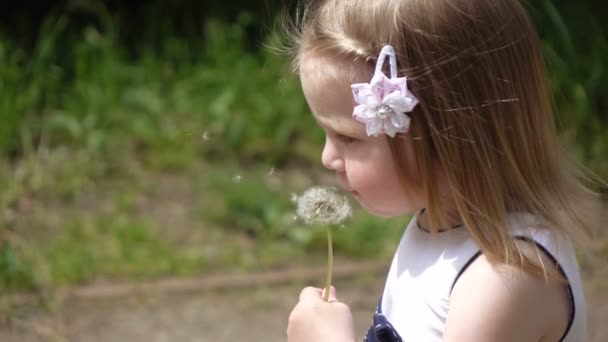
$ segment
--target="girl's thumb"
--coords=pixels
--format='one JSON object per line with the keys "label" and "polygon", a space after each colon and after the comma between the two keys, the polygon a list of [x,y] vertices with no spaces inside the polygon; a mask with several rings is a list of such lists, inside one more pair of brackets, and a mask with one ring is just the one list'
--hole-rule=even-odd
{"label": "girl's thumb", "polygon": [[[328,302],[339,302],[339,301],[336,294],[336,290],[334,286],[330,286],[329,296],[328,298]],[[323,291],[323,297],[325,294],[325,288]]]}

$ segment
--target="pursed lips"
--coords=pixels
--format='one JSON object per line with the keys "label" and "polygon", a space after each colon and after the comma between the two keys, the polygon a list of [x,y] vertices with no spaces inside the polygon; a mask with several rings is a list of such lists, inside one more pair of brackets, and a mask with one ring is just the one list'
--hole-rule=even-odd
{"label": "pursed lips", "polygon": [[345,191],[353,194],[353,195],[358,193],[352,189],[350,188],[352,187],[348,186],[348,182],[343,179],[343,177],[338,176],[337,178],[339,186]]}

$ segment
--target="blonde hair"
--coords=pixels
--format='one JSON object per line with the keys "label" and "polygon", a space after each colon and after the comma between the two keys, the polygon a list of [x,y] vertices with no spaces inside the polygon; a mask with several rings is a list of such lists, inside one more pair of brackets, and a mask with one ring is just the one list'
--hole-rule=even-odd
{"label": "blonde hair", "polygon": [[[584,184],[585,177],[580,168],[567,158],[559,143],[538,36],[525,10],[518,0],[484,1],[456,0],[317,0],[310,3],[300,14],[294,26],[292,60],[296,70],[304,53],[340,56],[340,60],[362,61],[372,67],[382,46],[389,44],[395,48],[399,65],[399,74],[408,76],[408,85],[421,102],[411,115],[412,121],[410,130],[420,175],[433,175],[437,165],[442,168],[449,182],[460,218],[489,261],[512,264],[532,273],[547,272],[540,259],[535,262],[524,256],[507,229],[507,213],[515,211],[531,213],[546,222],[546,226],[580,240],[585,237],[599,224],[597,195]],[[427,208],[432,231],[437,231],[440,223],[447,219],[441,209],[441,191],[432,177],[423,177],[422,188],[428,202]],[[400,139],[388,139],[399,170],[406,170]],[[402,179],[404,186],[408,186],[408,179]]]}

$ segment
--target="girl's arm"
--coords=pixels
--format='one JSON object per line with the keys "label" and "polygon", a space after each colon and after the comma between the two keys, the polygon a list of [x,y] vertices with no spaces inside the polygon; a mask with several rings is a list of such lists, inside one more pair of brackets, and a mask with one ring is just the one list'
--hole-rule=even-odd
{"label": "girl's arm", "polygon": [[[456,284],[451,295],[449,310],[443,342],[467,341],[488,342],[506,342],[517,341],[522,342],[559,341],[567,327],[570,308],[565,285],[556,280],[532,276],[512,266],[500,265],[493,265],[482,255],[468,267]],[[534,249],[523,241],[520,245],[527,256],[536,256]],[[552,261],[547,257],[543,256],[544,265],[552,265]]]}

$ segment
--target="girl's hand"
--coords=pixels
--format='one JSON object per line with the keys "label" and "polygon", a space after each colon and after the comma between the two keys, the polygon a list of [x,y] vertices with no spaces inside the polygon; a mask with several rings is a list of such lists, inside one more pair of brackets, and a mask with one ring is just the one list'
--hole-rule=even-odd
{"label": "girl's hand", "polygon": [[288,338],[288,342],[353,342],[356,340],[352,315],[350,309],[346,304],[339,302],[336,296],[335,287],[331,287],[328,303],[323,300],[323,290],[318,288],[310,287],[304,288],[300,295],[299,301],[290,314],[287,332]]}

